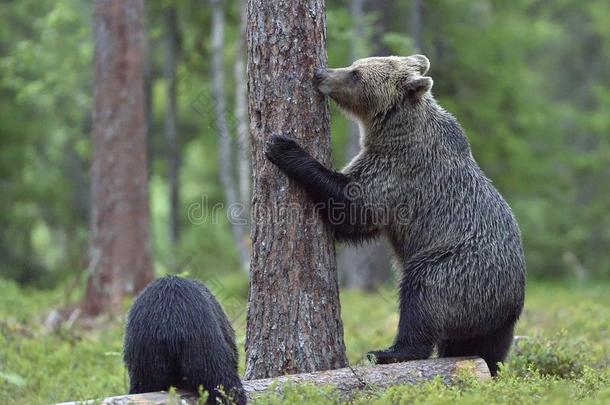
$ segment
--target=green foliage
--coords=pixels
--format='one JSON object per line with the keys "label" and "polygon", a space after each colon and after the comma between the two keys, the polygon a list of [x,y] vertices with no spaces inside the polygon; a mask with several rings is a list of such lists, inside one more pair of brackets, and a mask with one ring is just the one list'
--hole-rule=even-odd
{"label": "green foliage", "polygon": [[253,401],[255,405],[281,405],[304,404],[320,404],[337,405],[341,403],[339,395],[337,391],[327,387],[319,387],[308,384],[296,385],[288,384],[284,386],[279,394],[268,393]]}
{"label": "green foliage", "polygon": [[[530,337],[501,369],[499,376],[493,382],[479,383],[465,372],[455,386],[446,386],[439,380],[415,386],[397,386],[385,391],[371,390],[362,393],[354,400],[353,404],[444,404],[449,403],[482,404],[538,404],[604,403],[610,400],[610,342],[608,338],[610,331],[608,283],[598,283],[575,287],[568,284],[533,283],[528,288],[525,310],[516,332]],[[127,379],[121,357],[123,318],[105,319],[91,330],[65,329],[48,333],[41,325],[49,310],[63,303],[64,288],[47,291],[25,289],[0,278],[0,403],[17,403],[40,404],[72,400],[80,400],[124,394],[127,389]],[[384,348],[391,344],[398,320],[393,292],[383,290],[375,294],[347,290],[341,293],[346,345],[351,365],[364,364],[363,356],[368,350]],[[260,404],[341,404],[337,393],[327,388],[308,386],[290,386],[279,395],[267,395],[253,403]],[[237,307],[245,309],[247,282],[243,276],[225,276],[206,281],[228,312]],[[234,318],[230,315],[236,330],[240,352],[240,373],[244,370],[244,354],[245,316]]]}
{"label": "green foliage", "polygon": [[520,377],[503,371],[501,375],[492,382],[488,383],[471,382],[468,386],[446,386],[438,379],[426,384],[414,386],[395,386],[372,398],[367,398],[361,401],[356,400],[354,404],[373,404],[377,405],[388,404],[434,404],[443,405],[449,403],[472,404],[537,404],[541,403],[560,404],[569,404],[575,401],[590,401],[594,403],[607,395],[605,386],[610,380],[610,374],[606,371],[587,369],[588,375],[585,383],[585,378],[566,381],[543,376],[534,372],[530,373],[525,377]]}
{"label": "green foliage", "polygon": [[92,50],[90,24],[82,24],[90,12],[89,5],[75,0],[55,2],[23,1],[4,2],[0,7],[0,17],[5,24],[0,32],[0,95],[2,107],[0,111],[0,232],[0,271],[24,283],[47,285],[68,274],[73,274],[81,266],[87,223],[88,197],[81,192],[88,187],[88,166],[86,162],[89,156],[88,121],[91,105],[90,91]]}
{"label": "green foliage", "polygon": [[581,374],[583,370],[582,360],[583,356],[580,346],[571,347],[570,342],[564,334],[549,340],[539,337],[532,338],[522,342],[519,345],[518,356],[514,356],[510,364],[511,369],[519,376],[523,376],[534,370],[542,375],[556,376],[564,378],[572,376],[577,376]]}
{"label": "green foliage", "polygon": [[0,372],[10,378],[0,378],[0,403],[51,403],[60,402],[71,397],[78,398],[98,398],[106,396],[109,392],[124,393],[128,389],[126,375],[122,365],[122,323],[118,320],[109,320],[107,328],[96,325],[96,331],[92,332],[62,329],[54,333],[49,333],[44,330],[42,323],[50,308],[62,303],[63,290],[50,291],[44,292],[20,289],[14,283],[0,279],[0,350]]}
{"label": "green foliage", "polygon": [[[609,301],[606,284],[594,284],[586,279],[607,279],[610,274],[610,197],[610,21],[610,4],[607,0],[538,2],[533,0],[432,0],[424,2],[422,51],[431,58],[435,97],[466,127],[476,159],[512,205],[522,228],[530,274],[535,278],[579,277],[580,284],[531,284],[518,333],[530,336],[492,384],[477,384],[465,378],[463,384],[449,388],[437,381],[415,387],[404,386],[365,394],[354,403],[573,403],[610,403]],[[13,0],[0,3],[0,170],[0,403],[46,403],[72,399],[98,398],[126,392],[126,379],[120,358],[122,319],[109,319],[103,331],[61,330],[49,334],[40,326],[49,308],[74,303],[79,297],[64,293],[65,283],[87,267],[93,41],[91,3],[77,0]],[[224,198],[218,179],[217,135],[214,126],[213,106],[196,104],[211,95],[209,9],[194,1],[147,2],[153,85],[151,144],[151,206],[155,263],[159,275],[177,267],[206,282],[223,303],[237,331],[243,367],[247,281],[239,271],[237,255],[224,210],[213,210]],[[407,23],[413,2],[380,2],[367,8],[362,37],[355,37],[355,25],[346,2],[328,0],[327,5],[328,58],[330,66],[347,66],[355,54],[411,53],[414,48]],[[182,146],[181,192],[182,238],[177,248],[169,243],[165,143],[163,134],[165,95],[161,73],[164,61],[164,10],[170,4],[177,6],[182,41],[178,80],[179,130]],[[348,356],[352,364],[363,363],[363,353],[390,345],[398,320],[393,288],[371,295],[349,291],[341,293]],[[267,396],[259,403],[336,403],[336,393],[305,386],[288,388],[281,396]],[[333,154],[338,165],[347,161],[348,120],[332,105]],[[226,1],[227,78],[237,53],[239,3]],[[229,80],[227,92],[232,107],[233,83]],[[46,287],[48,291],[33,290],[32,286]]]}
{"label": "green foliage", "polygon": [[[433,0],[425,2],[422,18],[422,51],[431,58],[435,97],[461,121],[469,136],[475,157],[513,207],[522,228],[530,274],[539,277],[607,278],[610,274],[610,258],[605,254],[610,241],[610,115],[610,74],[610,3],[605,0],[540,2],[529,0]],[[0,272],[24,284],[51,287],[87,268],[93,40],[91,29],[92,4],[78,0],[2,1],[0,13],[0,91]],[[147,3],[152,80],[151,175],[151,200],[155,265],[161,274],[195,255],[204,259],[201,272],[221,274],[238,268],[236,250],[224,211],[214,220],[199,221],[191,216],[192,209],[205,200],[208,208],[224,201],[218,178],[217,136],[214,124],[210,72],[210,9],[193,1],[169,1]],[[327,1],[328,60],[330,66],[349,66],[353,55],[414,52],[409,22],[412,2],[384,2],[367,5],[360,36],[347,3],[331,0]],[[166,97],[162,75],[164,60],[164,12],[169,4],[176,5],[182,44],[178,70],[178,118],[183,157],[180,176],[182,236],[179,246],[172,246],[168,236],[167,170],[163,132]],[[226,2],[226,54],[228,107],[232,113],[234,84],[231,72],[237,52],[239,1]],[[333,153],[338,166],[351,159],[345,153],[350,125],[341,112],[332,105]]]}
{"label": "green foliage", "polygon": [[594,1],[583,7],[580,1],[553,2],[549,7],[527,0],[508,3],[500,1],[439,1],[426,2],[424,49],[432,61],[431,75],[436,79],[433,91],[447,109],[456,115],[467,131],[476,158],[513,206],[522,228],[530,272],[539,276],[553,277],[571,275],[581,277],[606,275],[610,267],[602,246],[608,243],[608,186],[609,126],[605,107],[609,77],[598,68],[608,65],[607,29],[602,29],[599,22],[610,23],[608,2]]}

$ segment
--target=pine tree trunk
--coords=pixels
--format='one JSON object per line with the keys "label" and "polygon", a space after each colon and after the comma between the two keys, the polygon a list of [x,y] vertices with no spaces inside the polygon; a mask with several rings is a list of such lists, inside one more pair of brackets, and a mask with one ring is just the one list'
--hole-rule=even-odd
{"label": "pine tree trunk", "polygon": [[170,6],[165,10],[166,34],[166,48],[165,69],[164,73],[166,85],[166,98],[165,131],[167,147],[168,177],[170,192],[170,240],[174,248],[177,244],[180,236],[180,218],[179,214],[180,206],[179,194],[180,190],[179,186],[180,154],[180,142],[178,137],[177,124],[176,76],[176,71],[180,40],[179,36],[176,9],[174,6]]}
{"label": "pine tree trunk", "polygon": [[329,112],[327,103],[311,84],[314,68],[327,65],[324,0],[295,0],[288,2],[249,0],[247,25],[249,109],[254,180],[252,214],[252,237],[253,247],[246,347],[247,355],[246,378],[250,379],[344,367],[346,362],[337,280],[333,235],[322,222],[304,191],[285,177],[263,155],[264,144],[272,134],[281,133],[294,138],[316,158],[330,166]]}
{"label": "pine tree trunk", "polygon": [[143,76],[144,8],[143,0],[124,2],[120,0],[96,0],[94,21],[95,63],[93,126],[92,207],[91,225],[92,231],[90,269],[91,273],[88,283],[84,305],[85,312],[89,315],[121,310],[123,298],[139,291],[152,280],[153,274],[149,236],[149,209],[146,152],[146,131]]}

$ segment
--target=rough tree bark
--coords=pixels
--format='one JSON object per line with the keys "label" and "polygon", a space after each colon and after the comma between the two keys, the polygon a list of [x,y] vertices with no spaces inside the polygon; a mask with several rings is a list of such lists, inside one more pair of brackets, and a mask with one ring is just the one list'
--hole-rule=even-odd
{"label": "rough tree bark", "polygon": [[[389,280],[391,273],[391,266],[387,242],[380,240],[374,240],[359,246],[345,245],[339,253],[337,262],[342,285],[348,288],[356,288],[373,291],[382,283]],[[367,56],[367,33],[365,29],[365,0],[351,0],[350,10],[354,27],[351,46],[351,61]],[[347,148],[347,155],[350,160],[360,151],[360,133],[359,126],[351,120]]]}
{"label": "rough tree bark", "polygon": [[180,43],[180,39],[178,27],[176,7],[171,5],[166,8],[164,13],[166,30],[166,53],[164,74],[166,87],[165,132],[167,148],[168,180],[170,191],[170,240],[172,245],[176,246],[179,240],[180,234],[180,220],[179,209],[180,202],[179,195],[180,191],[179,174],[181,161],[180,150],[180,142],[177,129],[176,73],[177,61],[179,57]]}
{"label": "rough tree bark", "polygon": [[296,0],[288,2],[249,0],[247,29],[249,109],[254,181],[253,185],[252,228],[253,255],[250,270],[251,278],[246,345],[247,356],[246,379],[261,378],[293,373],[340,368],[347,364],[343,339],[333,238],[331,232],[321,221],[303,190],[284,176],[265,157],[263,151],[265,143],[273,133],[282,133],[294,138],[316,158],[330,166],[329,105],[311,84],[314,68],[327,65],[324,0]]}
{"label": "rough tree bark", "polygon": [[227,107],[224,70],[224,13],[221,0],[210,0],[212,7],[212,65],[215,118],[216,127],[219,138],[219,161],[220,179],[225,195],[225,200],[230,218],[231,231],[236,242],[242,268],[247,273],[250,261],[250,251],[247,222],[244,216],[245,208],[240,201],[233,169],[234,158],[232,148],[232,137],[227,115]]}
{"label": "rough tree bark", "polygon": [[143,32],[144,0],[125,2],[118,0],[96,0],[94,18],[95,68],[93,120],[93,142],[91,240],[90,275],[83,305],[86,314],[94,316],[105,312],[121,310],[123,298],[140,290],[152,280],[153,274],[149,236],[149,210],[146,153],[146,126],[144,109],[143,56]]}

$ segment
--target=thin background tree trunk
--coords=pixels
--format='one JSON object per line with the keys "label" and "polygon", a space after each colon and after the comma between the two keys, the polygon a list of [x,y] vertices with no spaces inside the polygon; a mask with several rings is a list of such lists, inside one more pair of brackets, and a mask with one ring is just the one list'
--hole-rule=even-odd
{"label": "thin background tree trunk", "polygon": [[322,222],[304,191],[285,176],[264,157],[264,143],[275,133],[282,133],[295,139],[323,164],[330,165],[330,140],[328,104],[312,85],[313,68],[327,65],[324,0],[295,0],[288,2],[249,0],[247,29],[249,108],[254,181],[253,185],[252,228],[253,255],[250,270],[251,277],[246,345],[247,359],[245,379],[261,378],[294,373],[340,368],[347,364],[341,319],[333,237],[331,232]]}
{"label": "thin background tree trunk", "polygon": [[165,131],[167,148],[168,180],[170,192],[170,242],[174,247],[178,244],[180,235],[180,201],[179,197],[180,191],[179,175],[181,158],[180,153],[180,141],[178,137],[177,124],[176,76],[177,61],[179,56],[180,40],[178,28],[177,15],[175,6],[168,6],[165,11],[166,39],[166,53],[164,74],[166,85]]}
{"label": "thin background tree trunk", "polygon": [[[337,262],[342,285],[348,288],[356,288],[373,291],[382,283],[388,281],[391,275],[391,266],[387,242],[380,240],[374,240],[360,246],[345,245],[339,253]],[[351,53],[352,61],[368,56],[368,40],[365,28],[365,0],[351,0],[350,10],[354,27],[352,36]],[[348,159],[352,158],[360,151],[360,131],[358,125],[351,120],[347,148]]]}
{"label": "thin background tree trunk", "polygon": [[423,0],[413,0],[412,2],[410,14],[410,35],[413,41],[414,46],[414,50],[417,54],[423,52]]}
{"label": "thin background tree trunk", "polygon": [[[365,56],[363,55],[365,46],[366,36],[364,26],[365,22],[365,18],[364,8],[365,0],[351,0],[350,6],[350,10],[354,27],[350,52],[351,56],[352,62]],[[360,150],[360,145],[359,126],[352,120],[350,120],[350,135],[349,135],[347,152],[349,159],[353,158]]]}
{"label": "thin background tree trunk", "polygon": [[387,56],[392,53],[389,47],[384,43],[383,39],[385,34],[393,31],[393,21],[396,14],[396,6],[398,2],[394,1],[369,1],[367,5],[367,12],[377,13],[378,17],[373,27],[374,29],[372,33],[372,41],[375,45],[374,50],[374,56]]}
{"label": "thin background tree trunk", "polygon": [[154,70],[152,52],[152,46],[148,28],[149,27],[148,23],[150,19],[149,14],[146,13],[147,18],[145,18],[144,29],[145,36],[144,39],[144,95],[146,130],[147,154],[147,174],[149,178],[152,177],[154,156],[154,124],[153,101],[153,93],[152,89],[156,78]]}
{"label": "thin background tree trunk", "polygon": [[146,154],[146,132],[143,67],[144,23],[144,0],[123,1],[119,0],[96,0],[94,18],[95,64],[93,123],[92,210],[91,222],[92,234],[91,244],[90,273],[84,304],[85,314],[92,315],[121,310],[123,298],[139,291],[153,279],[153,273],[150,244],[148,186]]}
{"label": "thin background tree trunk", "polygon": [[239,199],[238,182],[235,178],[233,167],[234,159],[232,148],[232,138],[229,124],[227,118],[227,107],[224,70],[224,49],[225,45],[224,34],[224,13],[221,0],[211,0],[212,9],[212,62],[213,88],[216,117],[215,121],[219,137],[219,161],[220,179],[225,195],[225,200],[230,218],[232,232],[235,239],[243,271],[247,272],[250,260],[250,251],[247,222],[244,214],[246,210]]}
{"label": "thin background tree trunk", "polygon": [[[234,68],[235,82],[235,109],[236,127],[238,144],[238,164],[239,196],[240,200],[244,206],[249,211],[251,200],[250,187],[251,189],[251,161],[250,140],[248,114],[247,89],[245,66],[245,43],[247,11],[247,2],[244,0],[240,0],[240,12],[239,35],[238,44]],[[245,217],[249,216],[247,212]]]}

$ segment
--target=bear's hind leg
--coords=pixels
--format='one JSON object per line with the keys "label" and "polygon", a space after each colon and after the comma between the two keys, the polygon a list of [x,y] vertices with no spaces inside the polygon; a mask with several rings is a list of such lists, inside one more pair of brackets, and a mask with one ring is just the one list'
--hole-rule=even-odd
{"label": "bear's hind leg", "polygon": [[[200,386],[209,393],[207,404],[229,404],[246,405],[246,400],[241,381],[237,373],[237,364],[230,364],[231,355],[219,344],[209,344],[216,337],[206,337],[206,344],[194,344],[185,348],[180,357],[180,373],[182,377],[179,387],[198,394]],[[222,390],[218,387],[222,386]]]}
{"label": "bear's hind leg", "polygon": [[368,352],[367,356],[369,360],[378,364],[385,364],[415,360],[426,359],[431,356],[436,340],[432,325],[433,317],[427,315],[420,309],[424,307],[412,294],[405,294],[403,291],[401,299],[398,332],[394,345],[386,350]]}
{"label": "bear's hind leg", "polygon": [[128,370],[130,378],[130,385],[129,394],[133,394],[168,390],[170,386],[176,386],[176,373],[169,361],[167,357],[161,354],[162,350],[161,348],[157,352],[147,351],[149,357],[144,359],[140,359],[132,365],[128,365]]}
{"label": "bear's hind leg", "polygon": [[465,340],[451,340],[445,341],[438,345],[439,357],[479,356],[485,360],[489,368],[491,375],[496,377],[498,369],[497,363],[503,361],[506,357],[511,347],[513,339],[513,326],[512,324],[487,335]]}

